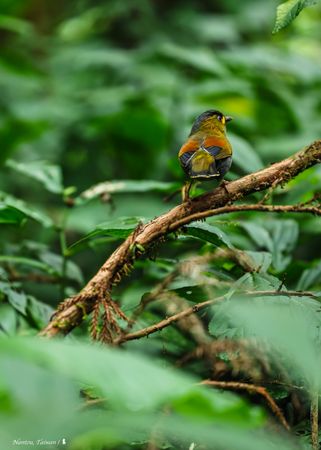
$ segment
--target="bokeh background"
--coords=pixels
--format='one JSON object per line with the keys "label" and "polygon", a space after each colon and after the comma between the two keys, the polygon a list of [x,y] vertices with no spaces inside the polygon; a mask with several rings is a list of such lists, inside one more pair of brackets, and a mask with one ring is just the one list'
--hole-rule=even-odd
{"label": "bokeh background", "polygon": [[[227,178],[231,180],[287,157],[321,137],[321,4],[306,9],[289,26],[278,33],[272,34],[278,2],[273,0],[138,0],[79,1],[1,0],[0,24],[0,328],[3,335],[33,335],[44,326],[60,300],[79,291],[112,251],[140,220],[147,221],[180,202],[180,196],[171,196],[185,180],[177,159],[178,149],[187,137],[195,117],[207,109],[218,109],[234,118],[228,127],[228,135],[234,149],[233,166]],[[321,261],[320,218],[311,216],[265,216],[256,213],[226,216],[208,221],[209,227],[191,228],[185,235],[173,237],[153,255],[157,261],[144,260],[137,262],[136,270],[114,293],[129,316],[143,295],[148,292],[185,258],[196,254],[200,256],[227,245],[249,253],[264,269],[264,281],[252,280],[252,288],[286,286],[290,289],[320,289]],[[220,267],[212,266],[201,280],[182,275],[170,288],[192,303],[208,297],[202,289],[207,282],[213,289],[213,279],[232,284],[242,277],[243,271],[230,261]],[[195,345],[176,330],[167,329],[161,336],[132,345],[135,351],[165,360],[168,365]],[[281,188],[276,189],[267,201],[283,204],[306,202],[321,189],[321,167],[315,166]],[[223,339],[244,335],[222,317],[221,326],[212,326],[211,335]],[[112,444],[105,436],[102,446],[80,442],[75,448],[119,448],[146,448]],[[259,420],[255,403],[247,410],[242,403],[241,413],[255,428]],[[48,398],[51,379],[25,372],[35,385],[43,381],[43,397]],[[151,324],[165,316],[160,307],[145,314],[140,325]],[[303,429],[301,420],[308,420],[308,411],[302,406],[303,417],[295,416],[308,449],[309,424]],[[75,332],[72,339],[88,340],[88,322]],[[87,358],[88,370],[102,356],[85,351],[80,358]],[[309,346],[304,340],[302,346],[295,340],[298,352],[304,354]],[[204,367],[194,366],[188,372],[204,375]],[[289,392],[274,395],[291,404]],[[59,403],[53,406],[53,417],[59,418]],[[29,401],[37,405],[40,424],[40,406],[32,394]],[[248,200],[255,203],[263,197],[256,193]],[[28,409],[22,413],[21,423],[27,423]],[[52,360],[63,350],[57,347],[57,353],[50,353]],[[263,440],[260,449],[271,448]],[[9,428],[19,424],[8,420]],[[104,182],[102,189],[92,187]],[[249,438],[244,448],[251,448]],[[17,372],[26,368],[18,365]]]}

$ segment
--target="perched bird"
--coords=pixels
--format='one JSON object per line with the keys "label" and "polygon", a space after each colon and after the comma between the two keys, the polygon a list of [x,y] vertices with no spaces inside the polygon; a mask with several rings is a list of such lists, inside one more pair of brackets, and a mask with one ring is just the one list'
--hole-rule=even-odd
{"label": "perched bird", "polygon": [[226,116],[222,113],[216,110],[208,110],[197,117],[193,125],[188,139],[180,149],[178,155],[180,163],[189,180],[185,185],[182,191],[183,202],[189,200],[189,192],[194,180],[199,180],[201,181],[215,179],[220,183],[230,168],[232,163],[232,147],[226,136],[226,123],[233,119],[229,116]]}

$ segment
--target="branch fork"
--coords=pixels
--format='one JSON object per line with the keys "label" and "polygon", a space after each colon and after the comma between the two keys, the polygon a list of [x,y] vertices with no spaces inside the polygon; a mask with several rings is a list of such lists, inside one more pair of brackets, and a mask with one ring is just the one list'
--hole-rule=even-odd
{"label": "branch fork", "polygon": [[[245,176],[228,184],[228,191],[223,187],[219,187],[212,192],[201,195],[188,202],[183,203],[144,225],[140,224],[128,238],[114,251],[94,276],[80,292],[73,297],[61,303],[49,324],[40,332],[40,336],[51,337],[60,334],[67,334],[74,328],[80,324],[86,316],[94,311],[97,315],[97,303],[103,303],[105,310],[106,324],[116,320],[113,314],[121,318],[120,308],[114,303],[110,303],[112,288],[121,281],[122,277],[130,272],[136,259],[143,255],[151,246],[164,240],[167,234],[176,232],[182,227],[194,221],[220,214],[245,211],[254,211],[288,213],[307,213],[321,216],[321,208],[310,204],[300,205],[272,205],[258,204],[250,205],[246,204],[234,205],[235,202],[254,193],[283,185],[303,171],[321,161],[321,139],[313,143],[297,153],[281,161],[259,171]],[[105,331],[105,339],[114,339],[109,332]],[[113,324],[114,332],[118,332],[117,325]],[[112,311],[112,316],[109,315],[110,307]]]}

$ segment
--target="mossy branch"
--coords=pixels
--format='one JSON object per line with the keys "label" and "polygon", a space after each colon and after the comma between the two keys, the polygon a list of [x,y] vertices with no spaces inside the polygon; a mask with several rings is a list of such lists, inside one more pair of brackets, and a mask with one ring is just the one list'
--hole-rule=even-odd
{"label": "mossy branch", "polygon": [[321,209],[313,206],[299,205],[274,206],[261,204],[255,205],[233,205],[234,202],[256,192],[283,185],[303,171],[321,161],[321,140],[318,140],[290,157],[261,170],[250,174],[228,184],[228,191],[224,188],[217,188],[212,192],[201,195],[188,202],[183,203],[144,225],[140,224],[132,234],[114,251],[95,275],[79,293],[61,303],[48,325],[40,332],[41,336],[52,337],[58,334],[66,334],[81,323],[84,317],[92,312],[97,302],[111,301],[111,292],[114,285],[119,283],[123,275],[127,275],[132,268],[135,260],[144,254],[151,245],[157,242],[161,242],[167,234],[179,230],[182,226],[205,217],[231,212],[253,210],[269,212],[295,212],[310,213],[321,215]]}

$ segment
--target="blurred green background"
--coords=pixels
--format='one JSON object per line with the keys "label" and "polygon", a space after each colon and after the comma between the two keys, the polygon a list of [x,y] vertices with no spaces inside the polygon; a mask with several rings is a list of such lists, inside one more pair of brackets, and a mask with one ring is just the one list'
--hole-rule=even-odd
{"label": "blurred green background", "polygon": [[[321,4],[305,9],[296,20],[277,34],[272,34],[278,1],[250,0],[138,0],[79,1],[1,0],[0,26],[0,330],[2,335],[33,335],[44,326],[60,300],[79,291],[112,251],[140,220],[147,221],[180,202],[180,196],[170,196],[185,180],[177,159],[177,152],[187,136],[195,117],[207,109],[218,109],[234,118],[228,127],[228,135],[234,149],[233,166],[227,178],[234,179],[287,157],[321,136]],[[276,289],[281,285],[291,289],[321,289],[320,218],[309,216],[265,216],[253,213],[219,217],[186,229],[183,235],[173,237],[153,255],[156,261],[144,260],[137,262],[136,270],[115,292],[115,297],[129,316],[142,297],[187,257],[207,254],[222,246],[239,249],[252,255],[261,272],[250,280],[251,289]],[[73,377],[80,369],[75,362],[73,370],[57,357],[64,347],[37,347],[33,350],[3,343],[7,384],[0,393],[7,400],[3,409],[10,430],[28,423],[29,409],[15,398],[20,379],[10,380],[10,350],[18,361],[22,354],[32,355],[13,372],[23,372],[36,386],[42,382],[42,395],[50,401],[51,375],[33,367],[37,362],[36,353],[51,352],[51,370]],[[206,268],[206,277],[193,279],[182,275],[169,288],[190,303],[201,301],[216,293],[212,280],[225,284],[225,290],[235,284],[250,283],[242,269],[229,260]],[[236,421],[243,428],[242,414],[254,429],[263,421],[255,403],[246,406],[238,397],[212,398],[189,392],[194,414],[205,408],[210,419],[220,420],[233,427]],[[161,334],[128,347],[135,352],[149,354],[149,364],[159,357],[168,366],[195,346],[193,340],[171,328]],[[94,418],[90,418],[86,438],[79,438],[86,418],[77,425],[69,423],[74,448],[143,448],[149,437],[129,434],[128,440],[113,436],[114,429],[102,432]],[[307,201],[321,189],[321,167],[313,167],[285,186],[274,191],[268,202],[287,204]],[[217,339],[244,336],[245,331],[216,312],[222,321],[209,327],[210,334]],[[214,436],[223,448],[251,449],[251,437],[235,431],[236,441],[229,442],[219,434]],[[302,406],[303,415],[292,420],[304,437],[301,448],[309,448],[308,411]],[[162,448],[182,448],[184,424],[177,423]],[[139,325],[146,326],[165,316],[159,306],[146,312]],[[72,397],[70,411],[79,406],[69,379],[56,387]],[[275,448],[293,448],[287,441],[272,443],[261,436],[260,450]],[[84,325],[73,333],[72,340],[87,340],[88,320]],[[295,345],[298,354],[308,354],[309,344],[297,336]],[[189,375],[205,377],[206,369],[200,365],[186,369]],[[132,430],[136,427],[124,413],[121,417],[123,430]],[[214,448],[210,430],[203,428],[206,448]],[[275,398],[291,405],[290,392],[275,393]],[[58,400],[53,409],[57,430],[61,433]],[[101,380],[89,378],[103,393],[111,394]],[[9,416],[19,403],[22,413],[12,421]],[[91,358],[87,347],[79,351],[80,359]],[[98,352],[88,365],[88,371],[102,357]],[[138,363],[132,377],[138,380],[142,369]],[[180,398],[178,411],[187,411],[184,398]],[[171,397],[184,378],[171,385]],[[256,193],[248,200],[255,203],[263,197]],[[40,411],[35,394],[28,399]],[[120,372],[132,369],[120,361]],[[221,400],[224,404],[219,412],[212,410]],[[163,380],[163,372],[155,372],[155,380]],[[159,411],[156,399],[151,411]],[[91,187],[107,181],[101,189]],[[321,326],[316,319],[315,336]],[[81,383],[88,383],[88,377],[82,376]],[[293,365],[296,359],[289,350]]]}

